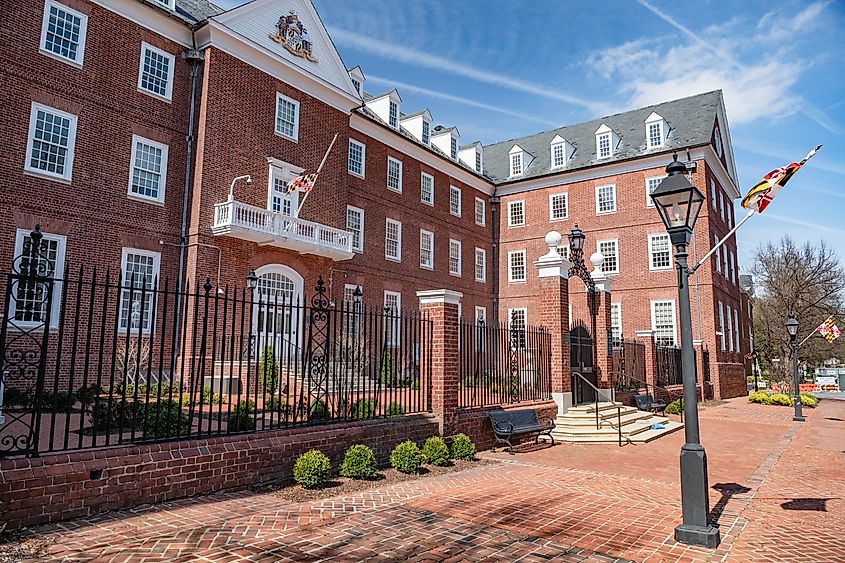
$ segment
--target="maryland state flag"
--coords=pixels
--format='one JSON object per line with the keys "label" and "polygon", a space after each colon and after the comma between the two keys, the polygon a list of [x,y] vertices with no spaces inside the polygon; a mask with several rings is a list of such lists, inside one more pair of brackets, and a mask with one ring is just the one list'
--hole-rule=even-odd
{"label": "maryland state flag", "polygon": [[834,322],[832,315],[820,325],[817,329],[818,332],[827,339],[829,343],[832,343],[841,336],[840,330]]}
{"label": "maryland state flag", "polygon": [[290,194],[296,191],[299,191],[307,193],[312,191],[319,173],[314,173],[304,174],[288,182],[286,190],[286,194]]}
{"label": "maryland state flag", "polygon": [[782,167],[773,170],[764,176],[763,179],[750,189],[741,202],[743,208],[750,209],[762,213],[776,195],[785,185],[794,174],[820,149],[822,145],[818,145],[815,149],[811,150],[804,159],[797,163],[794,162]]}

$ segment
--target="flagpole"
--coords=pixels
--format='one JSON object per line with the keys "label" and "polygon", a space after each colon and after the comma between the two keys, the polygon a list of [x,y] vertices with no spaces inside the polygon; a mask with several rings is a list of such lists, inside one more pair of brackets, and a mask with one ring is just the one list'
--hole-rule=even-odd
{"label": "flagpole", "polygon": [[699,267],[712,255],[716,252],[717,249],[724,245],[727,241],[738,229],[741,226],[755,214],[756,210],[749,210],[747,214],[738,222],[734,226],[717,244],[712,247],[694,267],[690,269],[689,274],[691,275],[696,272]]}
{"label": "flagpole", "polygon": [[[335,143],[339,133],[336,133],[333,138],[316,172],[318,176],[322,170],[327,160],[329,154]],[[311,191],[306,192],[295,213],[293,218],[297,218],[309,194],[313,191],[313,186]]]}
{"label": "flagpole", "polygon": [[798,344],[796,348],[800,347],[801,346],[812,337],[815,333],[819,331],[819,328],[829,321],[833,319],[833,317],[831,314],[825,321],[819,325]]}

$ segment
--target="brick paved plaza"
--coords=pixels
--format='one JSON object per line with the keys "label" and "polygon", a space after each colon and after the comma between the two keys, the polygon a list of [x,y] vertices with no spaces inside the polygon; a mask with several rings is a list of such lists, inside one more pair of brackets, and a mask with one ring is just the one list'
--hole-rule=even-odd
{"label": "brick paved plaza", "polygon": [[49,560],[64,561],[397,561],[809,561],[842,561],[845,550],[845,432],[845,401],[823,401],[802,426],[791,422],[791,409],[749,404],[742,398],[702,409],[702,440],[708,449],[712,501],[724,541],[716,551],[677,545],[672,539],[672,529],[680,520],[677,457],[684,433],[675,433],[651,443],[624,447],[567,444],[509,455],[501,452],[480,454],[501,463],[373,490],[347,497],[294,505],[271,495],[243,491],[196,498],[37,528],[30,531],[51,542]]}

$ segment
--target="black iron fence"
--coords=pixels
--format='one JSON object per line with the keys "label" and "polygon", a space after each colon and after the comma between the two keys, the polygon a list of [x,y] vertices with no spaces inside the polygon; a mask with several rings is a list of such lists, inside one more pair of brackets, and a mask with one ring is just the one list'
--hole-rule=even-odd
{"label": "black iron fence", "polygon": [[521,326],[516,323],[489,324],[461,319],[459,323],[459,371],[460,375],[459,392],[459,407],[477,407],[549,399],[551,395],[551,335],[541,327]]}
{"label": "black iron fence", "polygon": [[681,348],[673,346],[655,346],[655,384],[659,386],[683,385],[682,371]]}
{"label": "black iron fence", "polygon": [[618,391],[639,390],[644,386],[646,379],[646,348],[644,343],[621,338],[614,343],[612,351],[612,380],[614,388]]}
{"label": "black iron fence", "polygon": [[0,332],[0,457],[106,446],[143,441],[159,441],[240,432],[250,432],[333,421],[387,417],[430,410],[430,373],[421,371],[421,353],[431,353],[431,322],[414,311],[392,311],[355,302],[330,303],[321,277],[308,302],[278,292],[273,295],[253,289],[215,288],[210,282],[181,289],[142,274],[123,276],[80,269],[75,276],[55,277],[37,244],[15,262],[14,272],[5,275],[5,312]]}

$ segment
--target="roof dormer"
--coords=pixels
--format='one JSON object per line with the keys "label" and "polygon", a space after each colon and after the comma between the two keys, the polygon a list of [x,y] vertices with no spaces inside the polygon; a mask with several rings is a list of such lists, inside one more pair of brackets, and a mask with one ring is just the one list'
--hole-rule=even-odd
{"label": "roof dormer", "polygon": [[356,90],[359,97],[363,97],[364,89],[364,83],[366,79],[360,66],[356,66],[353,68],[348,70],[348,73]]}
{"label": "roof dormer", "polygon": [[574,153],[575,149],[571,144],[559,135],[555,135],[550,142],[550,169],[557,169],[564,168]]}
{"label": "roof dormer", "polygon": [[459,160],[480,174],[483,173],[483,147],[480,141],[475,141],[475,142],[459,148]]}
{"label": "roof dormer", "polygon": [[456,126],[448,128],[441,126],[436,126],[431,135],[431,144],[446,154],[453,160],[458,161],[458,150],[460,134]]}
{"label": "roof dormer", "polygon": [[428,109],[421,111],[402,117],[400,121],[401,126],[423,144],[430,146],[431,127],[432,117]]}
{"label": "roof dormer", "polygon": [[645,121],[646,148],[649,149],[657,148],[665,146],[668,134],[668,127],[663,117],[653,111]]}
{"label": "roof dormer", "polygon": [[514,145],[508,152],[510,177],[514,177],[523,175],[525,171],[533,160],[534,156],[527,152],[518,145]]}
{"label": "roof dormer", "polygon": [[596,131],[596,150],[597,160],[606,159],[613,156],[615,149],[618,145],[620,140],[617,134],[609,127],[605,124],[602,124]]}
{"label": "roof dormer", "polygon": [[394,89],[388,92],[375,97],[364,103],[366,107],[384,121],[392,128],[398,130],[399,128],[399,109],[401,101],[398,91]]}

